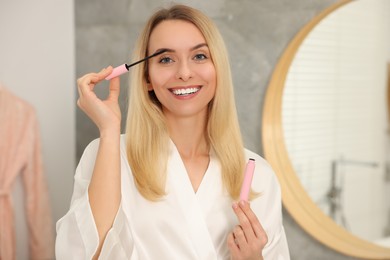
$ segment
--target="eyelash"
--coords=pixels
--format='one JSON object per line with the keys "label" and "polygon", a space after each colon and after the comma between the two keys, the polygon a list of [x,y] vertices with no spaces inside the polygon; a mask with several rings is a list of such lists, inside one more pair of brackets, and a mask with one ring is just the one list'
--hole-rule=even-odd
{"label": "eyelash", "polygon": [[[170,57],[161,57],[159,61],[159,63],[165,64],[169,63],[173,61]],[[170,59],[169,60],[169,61],[166,60]]]}
{"label": "eyelash", "polygon": [[[193,60],[194,59],[198,61],[200,61],[208,59],[208,56],[206,54],[200,53],[195,55],[194,56]],[[165,56],[164,58],[164,56],[160,58],[159,63],[165,64],[175,62],[169,57]]]}
{"label": "eyelash", "polygon": [[[198,60],[204,60],[208,58],[207,55],[203,54],[204,53],[201,53],[197,54],[193,57],[196,58]],[[202,58],[199,58],[199,56],[202,56]]]}

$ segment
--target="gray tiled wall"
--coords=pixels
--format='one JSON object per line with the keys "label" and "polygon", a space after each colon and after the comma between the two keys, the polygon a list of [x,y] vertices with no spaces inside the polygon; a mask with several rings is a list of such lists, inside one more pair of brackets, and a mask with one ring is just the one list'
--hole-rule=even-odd
{"label": "gray tiled wall", "polygon": [[[245,143],[249,149],[262,154],[262,147],[260,134],[261,128],[261,116],[264,96],[272,71],[284,49],[300,28],[321,11],[337,0],[243,0],[185,1],[175,1],[190,5],[200,9],[213,18],[220,29],[229,50],[239,116]],[[97,71],[109,65],[117,65],[127,62],[139,30],[145,21],[156,8],[170,1],[142,0],[118,0],[114,1],[92,0],[75,0],[76,33],[76,73],[77,77],[91,71]],[[284,221],[292,259],[303,260],[352,259],[341,255],[321,245],[304,232],[286,212],[284,212]],[[85,147],[90,141],[99,136],[96,128],[79,109],[77,115],[77,161]],[[126,109],[127,79],[122,75],[121,82],[121,106],[124,119]],[[105,84],[98,86],[99,95],[104,96]]]}

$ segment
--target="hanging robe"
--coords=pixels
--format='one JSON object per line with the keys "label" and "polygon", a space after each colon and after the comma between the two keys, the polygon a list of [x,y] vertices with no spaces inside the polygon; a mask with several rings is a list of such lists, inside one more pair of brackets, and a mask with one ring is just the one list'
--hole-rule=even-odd
{"label": "hanging robe", "polygon": [[[204,260],[213,259],[230,259],[230,255],[227,245],[227,236],[239,222],[232,209],[232,200],[222,185],[220,164],[214,153],[210,151],[210,162],[208,168],[196,193],[194,192],[183,162],[175,145],[171,141],[171,149],[167,168],[166,195],[160,201],[152,202],[145,199],[137,190],[127,159],[126,152],[125,137],[121,136],[121,184],[122,200],[112,227],[109,231],[104,241],[99,259],[200,259]],[[70,208],[66,215],[57,222],[56,259],[91,259],[96,251],[99,239],[88,197],[88,186],[92,175],[99,143],[98,139],[88,145],[76,170],[74,189]],[[255,212],[267,234],[269,241],[263,251],[264,259],[289,259],[289,253],[282,220],[280,187],[272,170],[265,160],[256,154],[245,149],[246,158],[256,158],[256,168],[252,188],[263,194],[251,202],[251,208]]]}
{"label": "hanging robe", "polygon": [[28,231],[29,251],[30,259],[54,259],[54,235],[46,181],[44,177],[40,146],[39,131],[35,111],[31,105],[16,96],[9,91],[4,86],[0,85],[0,260],[15,260],[15,242],[13,205],[11,194],[15,180],[18,175],[22,176],[24,190],[25,204],[25,208]]}

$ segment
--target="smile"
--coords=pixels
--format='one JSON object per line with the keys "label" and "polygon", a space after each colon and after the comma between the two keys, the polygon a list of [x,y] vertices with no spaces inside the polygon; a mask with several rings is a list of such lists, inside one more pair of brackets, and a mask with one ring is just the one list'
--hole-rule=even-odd
{"label": "smile", "polygon": [[178,96],[184,96],[193,94],[198,92],[201,88],[202,87],[191,87],[189,88],[183,88],[171,89],[170,91],[174,94]]}

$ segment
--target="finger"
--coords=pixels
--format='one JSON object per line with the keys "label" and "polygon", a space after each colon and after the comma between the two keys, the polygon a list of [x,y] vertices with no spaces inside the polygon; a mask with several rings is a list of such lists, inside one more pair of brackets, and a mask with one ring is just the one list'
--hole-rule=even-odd
{"label": "finger", "polygon": [[248,247],[248,242],[245,234],[244,233],[243,228],[239,225],[237,225],[233,230],[233,236],[235,240],[235,241],[238,246],[241,252],[242,251],[246,251]]}
{"label": "finger", "polygon": [[81,82],[85,82],[85,80],[91,77],[97,77],[96,80],[98,80],[100,74],[101,74],[102,72],[103,74],[106,69],[107,68],[102,68],[104,69],[100,69],[102,70],[98,72],[94,72],[85,74],[77,80],[77,83],[80,84]]}
{"label": "finger", "polygon": [[77,79],[77,89],[80,97],[84,96],[83,95],[82,86],[84,84],[89,84],[87,83],[91,80],[87,80],[88,78],[89,77],[90,77],[96,74],[97,73],[88,73],[90,74],[86,74],[81,77]]}
{"label": "finger", "polygon": [[[97,84],[101,81],[108,75],[112,72],[112,67],[110,66],[106,68],[103,68],[100,72],[96,73],[90,73],[86,74],[82,77],[77,80],[78,85],[80,88],[82,94],[84,94],[88,91],[92,91],[96,84]],[[87,87],[88,85],[88,89]]]}
{"label": "finger", "polygon": [[110,66],[106,68],[103,68],[100,72],[96,73],[92,76],[95,76],[91,78],[91,82],[89,84],[91,83],[96,85],[97,84],[103,80],[104,80],[106,76],[110,74],[112,71],[112,67]]}
{"label": "finger", "polygon": [[78,78],[76,82],[77,82],[77,88],[79,95],[80,98],[82,96],[82,92],[80,88],[80,86],[82,79],[85,75],[82,77]]}
{"label": "finger", "polygon": [[242,209],[239,205],[238,203],[233,203],[233,205],[232,206],[234,211],[243,230],[247,240],[250,241],[252,241],[257,238],[256,237],[255,232],[249,219]]}
{"label": "finger", "polygon": [[93,73],[85,75],[77,81],[80,95],[88,95],[92,90],[93,92],[94,87],[99,81],[99,77],[96,73]]}
{"label": "finger", "polygon": [[107,66],[109,67],[103,68],[98,74],[99,78],[99,82],[100,81],[104,80],[107,76],[111,74],[113,70],[112,66]]}
{"label": "finger", "polygon": [[248,202],[244,201],[240,201],[239,206],[242,211],[246,216],[250,223],[256,237],[259,238],[263,238],[267,236],[262,226],[257,217],[250,207],[250,205]]}
{"label": "finger", "polygon": [[82,97],[82,93],[78,84],[77,85],[77,89],[79,96],[80,99]]}
{"label": "finger", "polygon": [[110,80],[109,88],[109,92],[108,99],[114,101],[118,101],[118,98],[120,94],[120,81],[119,77],[116,77]]}
{"label": "finger", "polygon": [[239,255],[240,251],[239,247],[235,240],[233,233],[230,233],[227,238],[227,242],[228,248],[229,248],[231,252],[231,256],[234,258]]}

